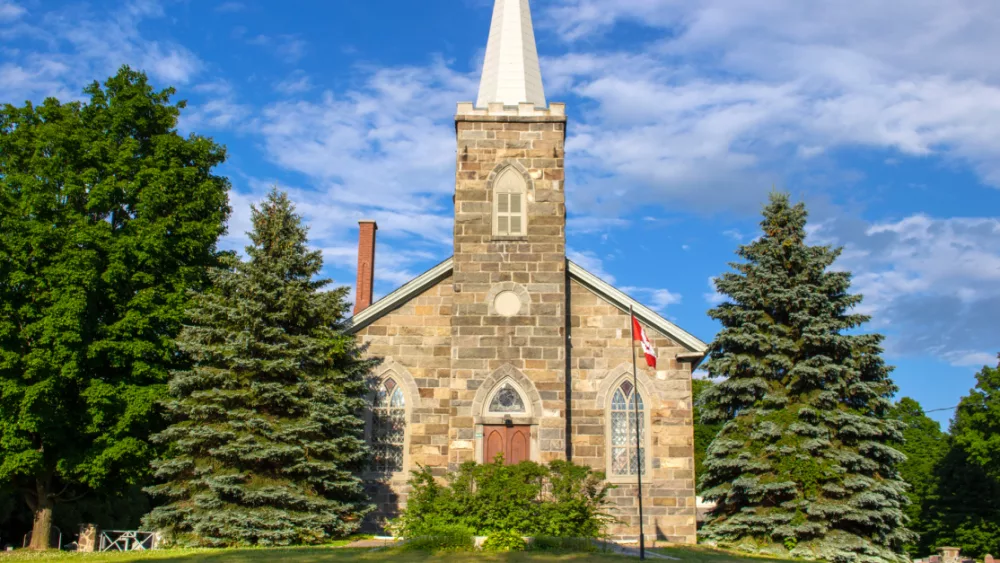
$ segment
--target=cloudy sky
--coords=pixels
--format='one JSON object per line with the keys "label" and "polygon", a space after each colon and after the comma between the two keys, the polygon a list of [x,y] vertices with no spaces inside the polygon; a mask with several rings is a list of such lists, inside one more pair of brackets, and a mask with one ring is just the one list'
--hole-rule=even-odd
{"label": "cloudy sky", "polygon": [[[704,312],[718,301],[710,280],[727,269],[735,248],[757,236],[760,207],[771,189],[784,189],[809,205],[812,242],[845,247],[837,267],[851,270],[872,330],[883,331],[901,394],[915,397],[928,409],[951,407],[974,383],[973,374],[1000,351],[1000,81],[1000,4],[994,0],[874,0],[859,3],[828,0],[536,0],[532,4],[547,98],[568,103],[569,235],[570,258],[641,299],[707,342],[718,329]],[[142,0],[120,1],[0,0],[0,102],[79,98],[81,89],[127,63],[148,73],[156,86],[174,86],[188,103],[180,128],[212,136],[230,149],[224,168],[235,189],[228,247],[242,247],[250,204],[274,184],[290,191],[311,226],[312,243],[325,252],[328,275],[341,284],[353,284],[358,218],[373,217],[380,223],[376,291],[381,295],[450,255],[455,102],[475,99],[491,13],[491,0],[292,0]]]}

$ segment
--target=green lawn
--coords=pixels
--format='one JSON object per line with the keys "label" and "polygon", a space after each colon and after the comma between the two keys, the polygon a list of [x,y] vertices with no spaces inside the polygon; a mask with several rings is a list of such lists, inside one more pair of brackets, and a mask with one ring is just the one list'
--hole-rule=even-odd
{"label": "green lawn", "polygon": [[685,563],[765,563],[769,561],[785,563],[790,560],[740,555],[736,555],[725,551],[699,546],[685,547],[656,548],[652,551],[680,559]]}
{"label": "green lawn", "polygon": [[619,563],[628,559],[619,556],[594,553],[569,554],[528,552],[505,554],[485,554],[480,552],[438,553],[432,554],[394,549],[385,550],[350,549],[323,547],[308,548],[268,549],[223,549],[158,550],[147,552],[78,554],[74,553],[39,553],[17,552],[10,554],[0,553],[0,563],[27,561],[66,562],[77,561],[91,563],[144,561],[181,562],[207,561],[217,563],[265,562],[270,563],[317,563],[324,562],[347,563],[421,563],[427,561],[438,563],[459,563],[482,562],[505,563],[607,563],[611,561]]}
{"label": "green lawn", "polygon": [[[97,553],[89,554],[66,552],[35,553],[23,551],[0,553],[0,563],[27,561],[50,562],[62,562],[111,563],[140,561],[183,562],[208,561],[212,563],[322,563],[421,563],[425,562],[444,563],[619,563],[636,560],[638,558],[599,553],[551,553],[527,552],[504,554],[491,554],[479,552],[439,553],[432,554],[394,549],[373,550],[324,547],[303,548],[241,549],[184,549],[121,553]],[[686,563],[762,563],[768,559],[740,557],[721,551],[698,547],[676,547],[650,550],[679,559]],[[657,558],[648,558],[650,562],[669,561]]]}

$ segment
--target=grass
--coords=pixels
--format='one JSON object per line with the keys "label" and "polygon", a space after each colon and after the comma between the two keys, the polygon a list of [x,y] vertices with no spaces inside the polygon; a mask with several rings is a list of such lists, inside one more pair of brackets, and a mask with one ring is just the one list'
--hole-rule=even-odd
{"label": "grass", "polygon": [[[12,553],[0,553],[0,563],[27,561],[40,562],[58,562],[115,563],[151,561],[185,563],[204,561],[211,563],[401,563],[539,563],[621,563],[638,559],[603,553],[526,552],[499,554],[477,552],[446,552],[430,553],[402,550],[395,548],[375,550],[322,546],[324,547],[239,549],[173,549],[125,553],[119,552],[93,553],[16,551]],[[650,549],[651,551],[676,558],[685,563],[762,563],[766,561],[785,561],[780,559],[744,556],[700,546],[685,546]],[[669,560],[647,558],[652,562]]]}
{"label": "grass", "polygon": [[677,558],[686,563],[763,563],[768,561],[784,563],[789,560],[777,558],[752,556],[743,554],[738,555],[725,551],[702,546],[677,546],[679,547],[656,548],[651,551]]}
{"label": "grass", "polygon": [[619,563],[628,560],[620,556],[596,553],[553,553],[525,552],[501,554],[491,554],[479,552],[457,552],[427,553],[394,549],[380,550],[321,547],[302,548],[240,549],[183,549],[124,553],[93,553],[51,552],[35,553],[19,551],[10,554],[0,553],[0,563],[27,561],[50,562],[60,562],[113,563],[139,561],[151,561],[184,563],[202,561],[213,563],[320,563],[324,562],[347,563],[421,563],[426,562],[449,563]]}

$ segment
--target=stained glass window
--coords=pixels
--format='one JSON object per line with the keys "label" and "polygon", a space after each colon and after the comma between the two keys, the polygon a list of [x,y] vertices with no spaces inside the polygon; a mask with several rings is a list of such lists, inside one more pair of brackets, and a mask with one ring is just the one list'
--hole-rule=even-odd
{"label": "stained glass window", "polygon": [[494,395],[489,406],[489,412],[496,413],[523,413],[527,411],[523,400],[520,394],[509,382],[504,382]]}
{"label": "stained glass window", "polygon": [[635,475],[641,470],[645,475],[644,452],[644,445],[636,449],[636,431],[638,430],[640,443],[645,445],[644,428],[644,405],[641,397],[630,381],[624,381],[615,391],[612,397],[611,408],[611,427],[610,431],[611,443],[611,475]]}
{"label": "stained glass window", "polygon": [[374,397],[372,412],[371,443],[373,452],[372,467],[375,472],[402,472],[405,423],[405,398],[402,390],[392,378],[385,380],[379,387]]}

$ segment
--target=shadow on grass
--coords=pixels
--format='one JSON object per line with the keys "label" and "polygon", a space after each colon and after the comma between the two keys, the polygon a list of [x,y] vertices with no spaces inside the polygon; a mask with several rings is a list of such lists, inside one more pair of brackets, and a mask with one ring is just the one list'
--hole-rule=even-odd
{"label": "shadow on grass", "polygon": [[230,549],[214,551],[210,550],[198,550],[187,553],[179,552],[175,555],[162,552],[142,557],[129,558],[125,556],[105,559],[109,562],[148,561],[187,563],[198,561],[206,561],[216,563],[315,563],[326,562],[349,563],[419,563],[430,561],[437,563],[462,563],[481,562],[514,563],[601,563],[609,561],[624,561],[628,559],[618,555],[603,553],[529,552],[497,553],[473,552],[426,552],[393,548],[369,549],[339,548],[310,548]]}

